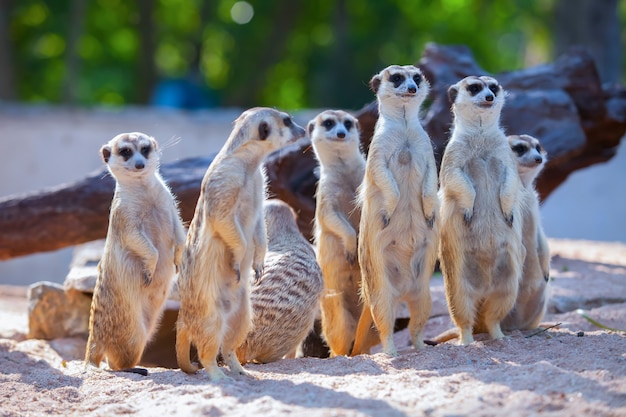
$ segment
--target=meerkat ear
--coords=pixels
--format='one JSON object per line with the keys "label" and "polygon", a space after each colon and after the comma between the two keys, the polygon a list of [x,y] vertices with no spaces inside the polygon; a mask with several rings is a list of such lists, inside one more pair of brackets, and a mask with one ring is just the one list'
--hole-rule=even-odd
{"label": "meerkat ear", "polygon": [[371,90],[376,94],[377,94],[381,83],[381,76],[378,74],[371,79],[369,85]]}
{"label": "meerkat ear", "polygon": [[310,120],[307,126],[307,131],[309,135],[311,135],[315,127],[315,123],[314,120]]}
{"label": "meerkat ear", "polygon": [[108,163],[109,160],[111,155],[111,149],[109,145],[105,145],[100,149],[100,153],[102,158],[105,163]]}
{"label": "meerkat ear", "polygon": [[259,124],[258,131],[260,140],[266,140],[269,136],[271,132],[271,128],[267,122],[264,121]]}
{"label": "meerkat ear", "polygon": [[450,100],[451,104],[455,102],[458,95],[458,87],[455,85],[453,85],[449,87],[448,92],[448,96]]}

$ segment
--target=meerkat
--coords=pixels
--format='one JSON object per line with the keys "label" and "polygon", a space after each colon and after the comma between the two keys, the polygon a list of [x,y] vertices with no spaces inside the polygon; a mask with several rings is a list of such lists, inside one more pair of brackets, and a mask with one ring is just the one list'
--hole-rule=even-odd
{"label": "meerkat", "polygon": [[264,203],[264,215],[267,229],[268,247],[262,276],[253,282],[251,292],[251,301],[254,326],[236,352],[241,363],[251,362],[266,363],[276,361],[286,356],[292,357],[304,339],[312,329],[323,287],[322,272],[317,262],[312,245],[303,237],[297,226],[295,213],[291,207],[280,200],[272,199]]}
{"label": "meerkat", "polygon": [[100,153],[109,171],[116,181],[115,191],[111,206],[108,230],[103,255],[98,265],[98,275],[91,305],[89,333],[84,363],[98,367],[105,356],[109,366],[112,370],[122,370],[134,367],[139,361],[146,345],[156,330],[176,269],[180,263],[185,240],[185,233],[176,201],[159,173],[159,147],[155,139],[143,133],[136,132],[117,135],[100,149]]}
{"label": "meerkat", "polygon": [[250,274],[253,269],[257,280],[262,274],[267,245],[266,231],[262,208],[266,190],[265,177],[261,164],[268,154],[305,135],[304,129],[293,122],[288,114],[269,108],[252,108],[242,113],[235,122],[231,134],[209,167],[203,179],[200,194],[184,248],[179,277],[180,308],[177,323],[176,353],[179,366],[187,373],[197,372],[198,366],[190,362],[190,343],[195,344],[200,360],[212,381],[227,377],[215,362],[220,351],[231,372],[246,375],[234,352],[243,342],[251,326],[250,289]]}
{"label": "meerkat", "polygon": [[517,163],[499,123],[500,115],[505,99],[505,91],[494,78],[486,76],[469,76],[448,88],[454,116],[452,133],[443,156],[440,173],[440,187],[441,203],[440,263],[443,274],[446,297],[452,318],[459,330],[461,344],[467,345],[473,342],[472,328],[478,323],[483,323],[493,340],[504,337],[500,323],[512,308],[517,295],[525,251],[522,241],[522,185],[517,170]]}
{"label": "meerkat", "polygon": [[[523,243],[526,251],[517,298],[514,307],[502,321],[501,326],[503,330],[522,330],[536,328],[544,315],[548,296],[548,288],[550,260],[548,243],[540,223],[539,206],[538,197],[533,185],[535,180],[547,162],[547,154],[537,139],[527,135],[513,135],[506,137],[517,160],[517,170],[523,185],[522,194],[522,223]],[[459,337],[455,328],[436,337],[435,341],[440,343]],[[483,322],[477,322],[474,327],[473,334],[488,332]]]}
{"label": "meerkat", "polygon": [[316,192],[316,205],[314,229],[314,241],[316,245],[317,257],[324,279],[324,292],[320,302],[321,312],[322,334],[330,349],[330,356],[348,355],[353,344],[356,328],[362,309],[359,296],[361,273],[357,257],[357,240],[361,210],[356,205],[356,192],[363,179],[365,168],[365,159],[360,148],[360,138],[357,119],[345,111],[326,110],[309,122],[307,129],[319,166],[319,179]]}
{"label": "meerkat", "polygon": [[405,301],[410,312],[409,330],[412,343],[417,349],[423,348],[423,328],[430,314],[431,304],[429,283],[434,270],[437,252],[438,230],[436,215],[438,209],[437,174],[432,144],[420,121],[419,114],[421,106],[429,92],[429,84],[419,69],[411,65],[403,66],[393,65],[384,69],[370,80],[370,86],[377,96],[379,115],[369,150],[364,178],[359,191],[359,203],[362,208],[358,241],[358,257],[362,273],[362,295],[364,306],[357,328],[352,354],[367,352],[369,348],[366,343],[372,320],[377,327],[385,354],[396,356],[397,352],[393,339],[396,309],[400,301]]}
{"label": "meerkat", "polygon": [[533,183],[547,162],[547,154],[541,145],[538,139],[528,135],[512,135],[507,137],[510,147],[517,159],[518,172],[523,186],[522,190],[523,206],[522,214],[523,234],[523,244],[526,249],[518,295],[514,307],[502,321],[502,328],[506,330],[527,329],[537,328],[544,315],[548,298],[548,289],[550,262],[549,246],[540,221],[539,199]]}

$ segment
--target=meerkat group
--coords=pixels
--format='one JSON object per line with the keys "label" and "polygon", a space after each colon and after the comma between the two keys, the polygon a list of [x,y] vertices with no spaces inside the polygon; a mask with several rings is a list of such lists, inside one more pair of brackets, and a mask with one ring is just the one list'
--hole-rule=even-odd
{"label": "meerkat group", "polygon": [[[292,356],[312,327],[318,308],[330,356],[363,354],[380,341],[387,356],[399,355],[393,339],[397,308],[404,302],[410,314],[409,332],[414,348],[424,348],[423,330],[431,311],[430,280],[439,258],[450,315],[458,329],[439,336],[439,342],[458,336],[461,345],[471,344],[475,333],[486,332],[494,339],[505,337],[502,330],[529,329],[538,326],[546,310],[550,262],[549,247],[539,219],[539,200],[533,184],[546,162],[546,154],[537,139],[527,135],[505,135],[499,121],[506,94],[496,79],[486,76],[468,76],[448,88],[454,121],[438,174],[431,140],[420,122],[421,107],[429,93],[430,85],[419,67],[390,65],[372,77],[370,87],[377,97],[379,116],[366,158],[362,152],[357,118],[342,110],[324,110],[308,123],[306,131],[286,113],[268,107],[245,110],[234,123],[231,134],[205,173],[193,218],[185,234],[174,197],[158,173],[159,149],[155,139],[140,133],[119,134],[101,149],[101,155],[116,183],[105,247],[91,309],[90,330],[85,362],[98,367],[104,357],[112,370],[132,370],[139,362],[144,348],[155,330],[173,278],[177,271],[180,307],[177,323],[176,354],[180,369],[191,374],[204,367],[211,381],[227,377],[217,364],[219,354],[235,375],[248,375],[242,364],[249,362],[269,362]],[[267,201],[263,159],[270,153],[307,135],[319,164],[313,246],[298,231],[295,212],[283,201]],[[190,346],[196,347],[200,364],[191,363]]]}

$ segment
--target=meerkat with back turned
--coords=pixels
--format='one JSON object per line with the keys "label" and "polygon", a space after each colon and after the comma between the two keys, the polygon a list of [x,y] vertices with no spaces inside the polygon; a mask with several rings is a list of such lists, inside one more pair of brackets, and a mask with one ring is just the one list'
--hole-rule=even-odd
{"label": "meerkat with back turned", "polygon": [[436,218],[438,206],[436,166],[431,142],[420,121],[420,108],[429,92],[429,84],[419,69],[411,65],[403,66],[391,65],[372,78],[369,84],[378,97],[379,116],[369,150],[364,179],[359,192],[359,201],[362,207],[358,245],[358,255],[362,273],[362,294],[364,306],[358,325],[352,355],[368,351],[366,340],[373,319],[383,344],[384,353],[398,355],[392,338],[398,301],[405,301],[410,312],[409,330],[412,343],[418,349],[423,347],[423,328],[430,314],[431,304],[429,284],[436,260],[438,228]]}
{"label": "meerkat with back turned", "polygon": [[522,190],[523,208],[522,212],[523,242],[526,252],[518,295],[514,307],[502,321],[502,328],[508,330],[537,328],[544,315],[548,298],[548,289],[550,262],[549,246],[541,224],[539,208],[539,199],[533,183],[547,162],[547,154],[537,139],[528,135],[512,135],[507,137],[510,147],[517,159],[518,172],[523,185]]}
{"label": "meerkat with back turned", "polygon": [[111,370],[121,370],[131,368],[139,362],[144,349],[157,327],[177,267],[180,263],[185,239],[185,234],[175,199],[159,174],[159,148],[155,139],[142,133],[135,132],[117,135],[101,148],[100,153],[116,183],[103,256],[98,266],[98,275],[91,306],[89,337],[84,361],[97,367],[105,356]]}
{"label": "meerkat with back turned", "polygon": [[264,215],[267,229],[268,247],[262,276],[253,282],[251,292],[251,302],[253,314],[253,326],[243,342],[237,349],[237,355],[241,363],[251,362],[264,363],[276,361],[286,356],[293,356],[297,349],[312,329],[323,287],[322,272],[317,262],[312,245],[303,237],[297,226],[295,213],[289,205],[276,198],[264,202]]}
{"label": "meerkat with back turned", "polygon": [[470,76],[451,86],[448,91],[453,106],[454,122],[451,136],[443,156],[440,173],[440,186],[441,203],[440,263],[444,278],[446,297],[452,318],[460,332],[460,341],[464,346],[473,342],[472,328],[478,323],[483,323],[492,338],[499,339],[503,337],[500,323],[512,308],[517,295],[525,251],[522,241],[522,185],[517,170],[517,163],[499,123],[500,115],[505,99],[505,92],[495,78]]}
{"label": "meerkat with back turned", "polygon": [[324,278],[324,291],[320,304],[321,310],[322,334],[330,349],[331,357],[350,353],[362,308],[359,297],[361,273],[357,257],[357,240],[360,217],[360,209],[356,205],[356,192],[363,179],[365,168],[365,158],[361,152],[358,120],[345,111],[327,110],[317,115],[308,125],[307,129],[319,166],[319,179],[316,192],[316,205],[314,233],[318,261]]}
{"label": "meerkat with back turned", "polygon": [[267,154],[305,135],[304,129],[293,122],[288,114],[269,108],[252,108],[242,113],[235,123],[230,136],[209,167],[202,182],[200,194],[183,253],[178,283],[181,303],[177,324],[176,350],[178,363],[182,370],[189,373],[197,372],[198,366],[190,362],[190,343],[196,346],[200,361],[213,381],[227,376],[217,367],[216,358],[220,351],[231,371],[243,375],[247,374],[238,361],[235,351],[244,340],[251,326],[250,287],[250,272],[254,269],[256,279],[261,276],[267,247],[266,231],[262,208],[265,197],[265,177],[261,165]]}

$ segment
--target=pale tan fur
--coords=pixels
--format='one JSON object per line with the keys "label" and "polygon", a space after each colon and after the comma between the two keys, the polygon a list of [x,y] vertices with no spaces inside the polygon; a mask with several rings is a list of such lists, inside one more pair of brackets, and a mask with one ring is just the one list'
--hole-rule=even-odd
{"label": "pale tan fur", "polygon": [[237,356],[242,363],[250,362],[265,363],[272,362],[293,354],[313,328],[314,320],[319,308],[319,302],[323,287],[322,272],[316,260],[312,245],[303,236],[297,226],[295,213],[289,205],[277,199],[271,199],[264,202],[264,209],[268,240],[268,250],[266,255],[263,275],[252,283],[251,300],[253,315],[253,327],[237,350]]}
{"label": "pale tan fur", "polygon": [[525,251],[522,241],[522,186],[517,170],[517,162],[499,125],[500,114],[506,95],[495,79],[485,76],[465,78],[449,88],[449,95],[453,103],[454,123],[451,137],[443,157],[440,174],[441,215],[440,258],[447,300],[451,316],[460,331],[460,342],[465,346],[473,341],[472,329],[478,323],[484,323],[491,337],[497,339],[504,337],[499,324],[512,308],[516,299]]}
{"label": "pale tan fur", "polygon": [[200,361],[213,381],[226,376],[217,366],[216,357],[220,351],[231,371],[242,375],[246,373],[238,361],[235,350],[244,340],[251,326],[250,289],[250,273],[253,268],[258,278],[262,273],[267,241],[262,206],[265,196],[265,180],[261,165],[264,158],[271,152],[304,135],[304,129],[293,123],[289,115],[270,108],[254,108],[244,112],[235,122],[232,133],[209,167],[203,180],[199,198],[186,241],[178,283],[181,301],[177,327],[176,353],[179,365],[183,371],[190,373],[197,371],[198,367],[190,362],[190,343],[196,346]]}
{"label": "pale tan fur", "polygon": [[[505,330],[532,329],[538,326],[545,312],[549,289],[548,283],[549,279],[550,258],[548,243],[540,223],[539,202],[537,194],[534,188],[534,181],[543,168],[547,160],[547,155],[536,138],[526,135],[512,135],[507,137],[510,146],[517,160],[518,172],[522,181],[522,225],[523,241],[526,252],[518,294],[514,307],[501,322],[501,327]],[[434,340],[439,343],[447,341],[458,337],[458,329],[452,329],[437,336]],[[473,332],[475,334],[487,332],[485,324],[480,322],[475,324]]]}
{"label": "pale tan fur", "polygon": [[409,330],[413,346],[423,348],[423,329],[431,310],[429,282],[434,269],[437,249],[437,227],[436,215],[438,206],[436,166],[431,141],[422,126],[419,117],[420,106],[428,95],[429,85],[419,69],[413,66],[400,66],[394,65],[386,68],[372,78],[370,85],[377,94],[379,109],[379,116],[369,150],[364,179],[358,195],[362,208],[358,241],[358,255],[362,273],[362,294],[364,306],[358,325],[352,355],[368,351],[367,340],[372,318],[378,330],[385,354],[397,355],[393,337],[396,310],[400,301],[406,302],[410,312]]}
{"label": "pale tan fur", "polygon": [[317,259],[324,277],[324,293],[321,299],[322,334],[330,349],[330,356],[348,355],[354,341],[356,326],[362,310],[359,296],[361,273],[357,257],[357,240],[360,217],[360,208],[356,206],[357,199],[356,192],[363,179],[365,168],[365,159],[360,149],[360,138],[357,119],[348,113],[340,110],[327,110],[317,115],[308,125],[307,129],[319,164],[319,180],[316,193],[316,205],[314,233],[317,250]]}
{"label": "pale tan fur", "polygon": [[170,289],[176,266],[180,264],[185,237],[176,202],[158,172],[159,152],[157,141],[141,132],[119,134],[101,148],[101,154],[111,174],[116,180],[115,192],[111,206],[109,223],[104,252],[98,267],[98,276],[91,306],[90,329],[85,358],[85,363],[98,366],[105,355],[110,369],[119,370],[133,367],[139,362],[145,346],[155,332],[161,316],[163,306]]}
{"label": "pale tan fur", "polygon": [[550,259],[549,249],[546,237],[541,224],[539,206],[539,199],[534,187],[534,181],[544,166],[547,160],[547,155],[536,138],[528,135],[512,135],[507,138],[510,146],[517,158],[518,170],[523,186],[522,194],[523,204],[522,220],[523,224],[523,243],[526,249],[522,275],[518,295],[514,307],[502,322],[502,328],[508,330],[537,328],[544,315],[548,298]]}

